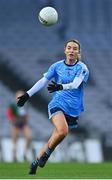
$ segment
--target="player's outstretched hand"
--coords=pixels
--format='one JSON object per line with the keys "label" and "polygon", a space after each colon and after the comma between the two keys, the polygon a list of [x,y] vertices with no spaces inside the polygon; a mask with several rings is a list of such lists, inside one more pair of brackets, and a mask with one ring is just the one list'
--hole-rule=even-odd
{"label": "player's outstretched hand", "polygon": [[49,93],[54,93],[52,92],[58,91],[63,89],[63,86],[61,84],[57,84],[53,81],[51,81],[52,83],[48,85],[47,90],[48,88]]}
{"label": "player's outstretched hand", "polygon": [[23,95],[18,97],[17,106],[21,107],[24,106],[25,102],[29,99],[29,97],[28,93],[26,93]]}

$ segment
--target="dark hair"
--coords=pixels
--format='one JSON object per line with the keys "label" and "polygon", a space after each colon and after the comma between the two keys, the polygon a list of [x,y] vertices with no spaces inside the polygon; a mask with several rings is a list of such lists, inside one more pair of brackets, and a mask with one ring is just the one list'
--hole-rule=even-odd
{"label": "dark hair", "polygon": [[68,40],[65,44],[65,49],[66,47],[69,42],[73,42],[77,44],[78,44],[80,50],[81,48],[80,43],[76,40],[74,39],[70,39],[72,40]]}

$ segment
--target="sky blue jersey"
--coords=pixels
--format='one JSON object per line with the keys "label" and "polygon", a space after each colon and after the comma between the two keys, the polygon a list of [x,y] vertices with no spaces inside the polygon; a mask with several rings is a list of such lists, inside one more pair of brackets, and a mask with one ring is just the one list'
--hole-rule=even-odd
{"label": "sky blue jersey", "polygon": [[89,74],[89,71],[87,67],[83,62],[79,61],[74,65],[67,65],[65,62],[65,60],[61,60],[51,65],[47,72],[44,75],[48,80],[54,79],[56,83],[67,84],[73,82],[73,81],[75,77],[84,76],[83,82],[81,84],[77,89],[63,90],[57,91],[53,93],[53,97],[49,104],[48,105],[48,111],[53,108],[57,107],[63,110],[64,113],[71,116],[75,117],[80,115],[80,113],[84,110],[83,101],[83,84],[87,82]]}

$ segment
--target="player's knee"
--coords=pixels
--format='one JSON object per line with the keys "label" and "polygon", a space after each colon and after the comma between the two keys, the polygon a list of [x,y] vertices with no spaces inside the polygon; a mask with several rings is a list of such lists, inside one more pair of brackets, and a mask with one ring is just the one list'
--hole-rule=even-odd
{"label": "player's knee", "polygon": [[62,128],[64,129],[60,129],[58,132],[59,137],[62,138],[66,137],[68,133],[68,129],[66,128]]}

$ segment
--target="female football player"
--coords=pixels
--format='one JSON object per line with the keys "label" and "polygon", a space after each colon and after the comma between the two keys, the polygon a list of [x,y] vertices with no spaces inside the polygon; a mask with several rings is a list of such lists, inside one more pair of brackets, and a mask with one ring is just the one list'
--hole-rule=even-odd
{"label": "female football player", "polygon": [[49,119],[50,119],[54,126],[54,129],[52,134],[46,145],[41,150],[39,155],[35,161],[33,161],[31,165],[29,174],[35,174],[38,166],[40,167],[44,167],[44,166],[51,154],[59,143],[66,137],[68,133],[70,128],[76,128],[78,125],[78,121],[80,114],[84,109],[83,104],[83,93],[84,85],[87,81],[89,74],[89,72],[87,67],[81,60],[80,62],[81,52],[80,43],[76,40],[70,40],[65,44],[64,51],[66,57],[64,60],[60,60],[57,62],[51,65],[47,72],[48,73],[45,73],[43,78],[38,81],[35,85],[22,96],[19,97],[17,102],[18,106],[23,106],[24,104],[29,98],[30,97],[37,92],[42,88],[46,86],[51,79],[54,78],[54,81],[48,85],[48,92],[53,93],[53,97],[48,106]]}

